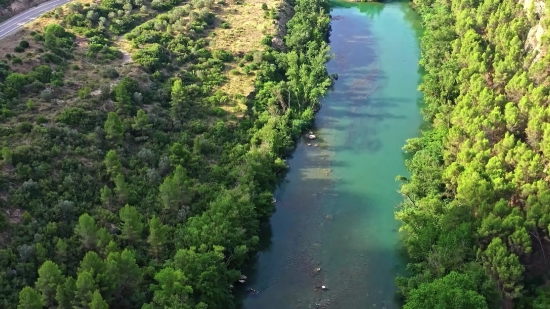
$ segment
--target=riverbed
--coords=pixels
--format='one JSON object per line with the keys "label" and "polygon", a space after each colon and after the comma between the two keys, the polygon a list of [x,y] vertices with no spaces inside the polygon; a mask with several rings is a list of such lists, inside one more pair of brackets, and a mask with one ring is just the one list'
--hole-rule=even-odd
{"label": "riverbed", "polygon": [[[395,298],[395,277],[404,272],[404,262],[400,254],[398,224],[394,218],[394,210],[402,198],[397,192],[399,184],[395,180],[396,175],[407,175],[402,147],[407,139],[418,135],[422,120],[420,113],[421,94],[417,89],[420,78],[418,63],[420,23],[408,2],[379,3],[350,3],[334,1],[331,14],[333,18],[330,45],[335,58],[328,63],[329,73],[338,73],[339,79],[323,101],[322,109],[317,115],[315,133],[319,138],[311,142],[305,139],[300,142],[288,163],[290,167],[285,179],[275,193],[276,210],[262,236],[263,246],[253,269],[248,272],[247,287],[255,289],[259,294],[248,294],[244,300],[244,309],[354,308],[399,308]],[[324,285],[328,290],[318,289]]]}

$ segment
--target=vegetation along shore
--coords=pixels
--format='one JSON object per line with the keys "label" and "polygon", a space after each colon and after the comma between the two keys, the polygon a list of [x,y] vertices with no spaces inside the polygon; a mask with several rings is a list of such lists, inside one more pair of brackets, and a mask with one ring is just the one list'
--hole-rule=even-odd
{"label": "vegetation along shore", "polygon": [[424,94],[424,116],[431,126],[421,137],[409,140],[404,149],[413,156],[407,163],[412,177],[402,177],[401,192],[406,198],[396,215],[402,221],[406,248],[411,261],[408,267],[412,277],[397,279],[406,302],[404,309],[437,308],[471,309],[492,308],[550,308],[550,291],[548,287],[550,203],[549,181],[550,129],[548,106],[549,95],[548,8],[544,1],[461,1],[443,1],[419,0],[414,2],[423,19],[424,32],[421,42],[422,56],[421,65],[427,70],[420,87]]}

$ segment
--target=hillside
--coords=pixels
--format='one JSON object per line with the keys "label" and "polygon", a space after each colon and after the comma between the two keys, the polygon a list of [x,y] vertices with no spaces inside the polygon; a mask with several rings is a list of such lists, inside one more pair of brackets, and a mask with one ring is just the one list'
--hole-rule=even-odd
{"label": "hillside", "polygon": [[547,283],[550,259],[550,188],[550,110],[548,106],[550,89],[548,43],[548,5],[541,1],[442,1],[420,0],[414,2],[422,16],[425,30],[421,43],[422,53],[421,63],[427,72],[420,87],[425,96],[424,118],[433,125],[418,138],[410,139],[404,149],[413,156],[406,164],[413,175],[409,178],[401,177],[403,183],[401,191],[406,198],[396,216],[402,221],[407,251],[412,261],[409,266],[412,277],[398,279],[402,294],[406,301],[405,309],[436,308],[532,308],[537,309],[550,308],[550,290]]}
{"label": "hillside", "polygon": [[237,0],[233,2],[206,0],[152,0],[106,0],[93,2],[84,0],[56,10],[0,43],[0,248],[0,308],[26,308],[234,308],[233,286],[240,277],[240,268],[257,249],[259,226],[272,213],[272,192],[280,174],[287,168],[284,158],[293,148],[294,141],[310,124],[321,97],[331,83],[324,66],[330,55],[326,41],[329,28],[328,1],[299,0],[291,5],[280,0]]}

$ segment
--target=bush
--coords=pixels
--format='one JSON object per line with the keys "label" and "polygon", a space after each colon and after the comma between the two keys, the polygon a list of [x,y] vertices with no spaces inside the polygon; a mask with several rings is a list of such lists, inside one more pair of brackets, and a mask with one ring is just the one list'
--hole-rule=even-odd
{"label": "bush", "polygon": [[52,98],[53,100],[53,94],[52,90],[48,89],[44,89],[40,94],[40,97],[46,101],[49,102]]}
{"label": "bush", "polygon": [[271,46],[273,37],[270,35],[268,35],[262,39],[261,44],[268,46]]}
{"label": "bush", "polygon": [[231,71],[230,69],[230,73],[234,75],[241,75],[241,72],[237,69],[232,69]]}
{"label": "bush", "polygon": [[14,52],[20,53],[24,51],[24,48],[20,46],[16,46],[14,49]]}
{"label": "bush", "polygon": [[221,28],[225,29],[229,29],[230,27],[230,25],[226,22],[222,22],[220,26]]}
{"label": "bush", "polygon": [[246,61],[251,61],[255,58],[254,57],[252,53],[249,53],[245,54],[243,59]]}
{"label": "bush", "polygon": [[27,133],[31,132],[33,128],[33,124],[29,123],[31,122],[23,122],[21,123],[16,127],[16,131],[19,133]]}
{"label": "bush", "polygon": [[102,74],[103,77],[113,79],[119,77],[119,74],[114,68],[110,67],[104,70]]}
{"label": "bush", "polygon": [[29,86],[29,90],[32,92],[37,93],[42,90],[45,89],[45,85],[41,82],[38,80],[34,80]]}
{"label": "bush", "polygon": [[32,99],[28,99],[26,103],[26,106],[27,110],[33,110],[35,108],[35,104],[33,100]]}
{"label": "bush", "polygon": [[19,46],[23,48],[28,48],[30,45],[27,41],[23,40],[21,42],[20,40]]}
{"label": "bush", "polygon": [[48,119],[43,115],[39,115],[36,119],[36,123],[40,125],[46,123],[48,123]]}
{"label": "bush", "polygon": [[78,91],[78,97],[82,99],[89,98],[91,93],[91,91],[89,87],[84,87]]}
{"label": "bush", "polygon": [[214,50],[212,53],[213,58],[218,59],[224,62],[229,62],[233,60],[233,55],[230,53],[224,50]]}
{"label": "bush", "polygon": [[34,34],[33,36],[33,40],[39,42],[43,41],[44,39],[44,37],[40,34]]}
{"label": "bush", "polygon": [[77,125],[82,122],[86,115],[86,113],[83,109],[76,107],[70,107],[65,109],[57,116],[56,120],[59,122],[64,123],[70,125]]}

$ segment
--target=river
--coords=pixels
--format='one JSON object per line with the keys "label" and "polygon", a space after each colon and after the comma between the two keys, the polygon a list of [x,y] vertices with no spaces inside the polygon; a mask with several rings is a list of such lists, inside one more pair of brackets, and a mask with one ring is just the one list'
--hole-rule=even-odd
{"label": "river", "polygon": [[[286,309],[319,308],[354,309],[365,308],[398,308],[395,298],[395,276],[403,272],[404,263],[399,250],[398,224],[394,218],[395,207],[403,198],[397,193],[398,185],[394,178],[398,175],[407,175],[402,147],[407,139],[418,134],[422,119],[419,112],[421,93],[417,91],[420,75],[418,64],[420,24],[418,18],[407,2],[379,3],[348,3],[334,1],[332,11],[331,48],[335,58],[328,63],[329,73],[337,73],[339,78],[334,87],[323,100],[323,106],[316,119],[315,133],[319,137],[316,141],[301,140],[289,162],[290,169],[284,181],[275,192],[276,210],[262,236],[263,246],[245,285],[258,291],[257,295],[247,295],[244,300],[244,309]],[[329,290],[314,289],[324,284]]]}

